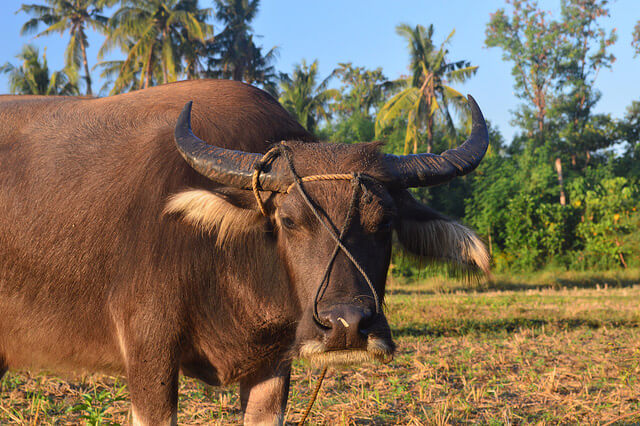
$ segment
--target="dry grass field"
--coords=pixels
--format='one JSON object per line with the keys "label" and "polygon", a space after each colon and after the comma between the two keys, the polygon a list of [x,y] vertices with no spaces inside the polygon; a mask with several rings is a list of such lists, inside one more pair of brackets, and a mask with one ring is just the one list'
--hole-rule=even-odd
{"label": "dry grass field", "polygon": [[[310,417],[309,424],[492,424],[578,424],[621,425],[640,424],[640,271],[597,275],[573,273],[556,274],[550,273],[518,278],[495,277],[493,281],[471,289],[459,284],[433,279],[416,282],[390,282],[386,307],[399,349],[396,359],[388,365],[368,365],[330,370]],[[129,418],[126,386],[122,379],[93,375],[66,380],[52,376],[23,371],[10,373],[1,381],[0,424],[126,424]],[[192,380],[182,379],[178,418],[181,424],[236,424],[241,422],[236,388],[210,388]],[[295,366],[287,420],[293,423],[299,419],[319,372],[301,363]]]}

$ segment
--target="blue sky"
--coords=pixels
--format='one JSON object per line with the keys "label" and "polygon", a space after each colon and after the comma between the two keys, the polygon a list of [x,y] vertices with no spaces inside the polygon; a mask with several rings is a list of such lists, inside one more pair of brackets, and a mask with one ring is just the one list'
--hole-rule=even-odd
{"label": "blue sky", "polygon": [[[473,94],[486,116],[498,127],[509,142],[516,131],[510,124],[511,112],[519,103],[514,94],[511,64],[502,61],[500,49],[488,49],[484,47],[485,30],[489,15],[505,5],[504,0],[449,0],[445,1],[425,0],[396,0],[392,2],[379,0],[326,0],[322,1],[284,0],[262,0],[260,12],[252,25],[256,33],[263,37],[257,42],[267,48],[278,45],[280,53],[277,68],[284,72],[290,72],[295,64],[304,59],[311,61],[318,59],[322,76],[327,76],[339,62],[351,62],[355,65],[371,68],[381,67],[388,78],[393,79],[407,73],[408,55],[405,40],[395,33],[395,26],[399,23],[435,25],[435,42],[440,43],[454,27],[456,31],[450,46],[450,60],[466,59],[479,66],[478,73],[467,84],[456,87],[460,92]],[[617,28],[618,41],[612,49],[617,58],[611,70],[601,71],[596,84],[603,94],[596,110],[621,117],[632,100],[640,100],[640,57],[634,58],[630,44],[633,27],[640,18],[640,0],[616,0],[610,5],[611,17],[602,21],[606,28]],[[19,30],[28,17],[24,13],[14,14],[23,2],[18,0],[3,0],[0,18],[0,64],[8,61],[17,63],[15,57],[24,43],[32,42],[41,48],[46,47],[50,68],[56,70],[62,68],[66,37],[52,36],[33,40],[33,36],[19,36]],[[103,36],[95,35],[90,38],[90,65],[95,64],[97,51],[103,41]],[[541,0],[539,5],[559,16],[559,0]],[[8,93],[7,76],[0,75],[0,93]],[[212,2],[200,0],[201,7],[208,7]],[[40,3],[32,0],[28,3]]]}

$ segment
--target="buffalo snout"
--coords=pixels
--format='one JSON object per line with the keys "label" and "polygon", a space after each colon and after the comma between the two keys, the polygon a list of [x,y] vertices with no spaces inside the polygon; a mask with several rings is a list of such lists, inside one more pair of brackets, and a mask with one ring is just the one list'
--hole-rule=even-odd
{"label": "buffalo snout", "polygon": [[335,365],[356,364],[369,361],[375,361],[385,363],[391,361],[395,348],[387,321],[384,314],[375,312],[369,307],[356,304],[335,304],[321,308],[318,313],[321,324],[314,320],[310,309],[305,316],[298,330],[298,355],[309,360],[313,363],[323,365]]}
{"label": "buffalo snout", "polygon": [[324,329],[327,350],[366,349],[369,332],[369,328],[372,324],[374,316],[372,311],[368,308],[354,305],[343,304],[339,304],[330,307],[329,309],[319,312],[320,318],[329,327]]}

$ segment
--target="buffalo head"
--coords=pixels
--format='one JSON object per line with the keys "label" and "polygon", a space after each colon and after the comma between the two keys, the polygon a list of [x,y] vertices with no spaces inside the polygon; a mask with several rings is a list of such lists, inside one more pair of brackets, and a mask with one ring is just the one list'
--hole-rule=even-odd
{"label": "buffalo head", "polygon": [[278,257],[291,284],[291,297],[298,308],[295,353],[323,364],[356,362],[371,359],[387,362],[392,358],[394,346],[382,306],[394,232],[405,249],[417,256],[454,263],[465,268],[487,270],[489,261],[485,247],[472,231],[417,202],[406,188],[436,185],[470,172],[479,164],[487,148],[488,134],[481,112],[473,99],[469,98],[473,121],[471,136],[461,146],[438,155],[428,154],[397,156],[380,153],[379,143],[347,144],[310,143],[283,141],[266,155],[225,149],[207,144],[192,133],[190,123],[191,103],[187,104],[179,118],[174,133],[179,152],[198,173],[229,189],[224,203],[218,205],[194,190],[190,197],[171,200],[168,211],[178,211],[191,202],[192,221],[207,223],[221,233],[237,224],[257,223],[272,234]]}

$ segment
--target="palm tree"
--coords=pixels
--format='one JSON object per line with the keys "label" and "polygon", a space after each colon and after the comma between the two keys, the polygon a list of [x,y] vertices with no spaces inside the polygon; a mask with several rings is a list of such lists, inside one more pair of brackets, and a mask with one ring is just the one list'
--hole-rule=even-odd
{"label": "palm tree", "polygon": [[207,75],[211,77],[230,79],[261,85],[273,94],[275,93],[277,76],[274,66],[278,54],[276,46],[272,48],[264,54],[261,47],[256,46],[250,23],[257,14],[259,6],[259,0],[215,0],[216,10],[216,19],[226,26],[209,47],[210,58],[208,62],[209,68]]}
{"label": "palm tree", "polygon": [[421,24],[413,28],[406,24],[396,26],[397,33],[407,39],[411,58],[410,67],[412,76],[400,82],[406,87],[393,97],[381,108],[376,121],[376,134],[402,116],[407,119],[404,153],[408,154],[412,143],[414,153],[418,152],[419,133],[426,132],[428,153],[432,151],[434,120],[438,113],[451,132],[456,133],[449,110],[449,104],[464,112],[462,107],[466,102],[464,96],[447,84],[454,82],[462,82],[474,75],[478,67],[470,65],[470,62],[464,60],[453,62],[447,60],[448,51],[446,47],[456,30],[451,32],[439,48],[435,48],[432,39],[434,30],[431,24],[427,30]]}
{"label": "palm tree", "polygon": [[77,86],[71,82],[69,76],[64,72],[54,72],[50,74],[46,58],[46,50],[42,58],[42,62],[40,62],[38,49],[32,45],[24,45],[21,53],[15,57],[22,59],[22,65],[17,66],[7,63],[0,67],[0,71],[9,74],[9,79],[10,93],[15,94],[46,95],[78,95]]}
{"label": "palm tree", "polygon": [[218,57],[210,59],[211,72],[218,73],[218,77],[241,81],[247,64],[246,53],[251,43],[250,34],[252,30],[250,23],[256,16],[259,6],[259,0],[215,0],[216,11],[215,18],[225,25],[224,31],[217,35],[212,48]]}
{"label": "palm tree", "polygon": [[274,65],[278,55],[278,50],[275,46],[264,55],[261,47],[256,46],[253,42],[253,36],[251,36],[249,46],[246,55],[247,61],[242,80],[249,84],[260,85],[271,94],[277,97],[277,84],[279,77]]}
{"label": "palm tree", "polygon": [[[134,68],[141,64],[140,77],[140,87],[145,88],[152,84],[154,66],[159,63],[162,73],[162,81],[166,83],[176,80],[181,69],[183,55],[179,45],[193,41],[204,42],[212,33],[212,26],[204,21],[210,13],[210,9],[198,9],[196,0],[122,0],[121,5],[109,21],[110,32],[99,54],[102,59],[104,53],[117,46],[128,54],[122,65],[122,78],[130,77]],[[124,86],[120,76],[114,84]]]}
{"label": "palm tree", "polygon": [[69,31],[70,39],[65,54],[65,64],[71,75],[76,74],[81,62],[85,72],[84,79],[86,83],[86,95],[92,95],[91,80],[87,56],[88,41],[86,32],[86,28],[104,32],[108,19],[100,14],[103,7],[114,2],[114,0],[45,0],[46,6],[34,4],[22,5],[20,10],[34,17],[26,22],[21,29],[21,35],[36,32],[40,22],[48,27],[45,30],[37,34],[36,38],[54,33],[63,34]]}
{"label": "palm tree", "polygon": [[371,110],[374,109],[384,100],[388,83],[382,72],[382,68],[378,68],[374,70],[368,70],[363,67],[355,67],[350,63],[339,63],[337,68],[334,71],[334,75],[339,76],[343,83],[341,98],[337,109],[344,115],[350,116],[357,112],[368,118],[371,114]]}
{"label": "palm tree", "polygon": [[[112,60],[108,61],[100,61],[94,68],[101,68],[100,77],[106,81],[99,92],[107,92],[112,95],[124,93],[142,88],[142,83],[140,75],[143,68],[142,63],[138,61],[132,62],[127,66],[124,66],[125,60]],[[157,85],[157,79],[161,78],[162,74],[161,68],[156,62],[151,73],[150,85]],[[131,41],[130,45],[135,44]]]}
{"label": "palm tree", "polygon": [[284,75],[280,85],[281,90],[280,103],[309,131],[313,133],[320,118],[329,119],[330,115],[327,106],[329,101],[339,96],[340,92],[335,89],[328,89],[328,84],[333,74],[328,77],[318,84],[317,82],[318,74],[318,66],[317,59],[309,66],[304,59],[302,63],[295,66],[292,79]]}

